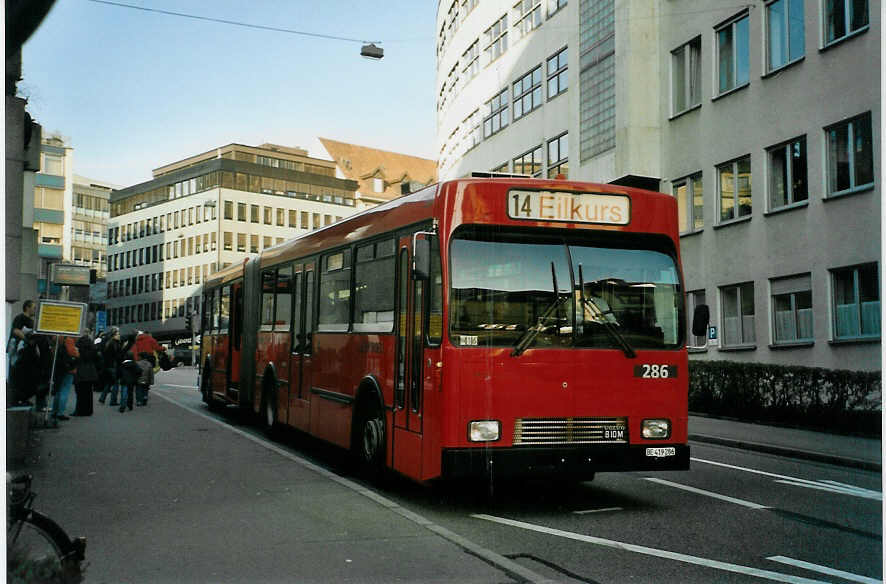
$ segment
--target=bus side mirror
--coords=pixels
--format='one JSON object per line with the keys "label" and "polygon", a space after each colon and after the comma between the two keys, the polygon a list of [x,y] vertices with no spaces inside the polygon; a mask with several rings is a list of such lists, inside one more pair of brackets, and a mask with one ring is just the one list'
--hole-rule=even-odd
{"label": "bus side mirror", "polygon": [[430,243],[428,239],[416,239],[414,243],[413,258],[413,265],[412,276],[414,280],[425,280],[429,279],[430,271]]}
{"label": "bus side mirror", "polygon": [[697,336],[706,337],[710,318],[709,305],[703,304],[695,306],[692,324],[692,335]]}

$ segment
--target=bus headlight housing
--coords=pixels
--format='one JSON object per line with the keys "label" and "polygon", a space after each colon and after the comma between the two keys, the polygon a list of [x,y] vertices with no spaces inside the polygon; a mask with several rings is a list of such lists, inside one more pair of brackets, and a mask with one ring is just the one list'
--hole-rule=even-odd
{"label": "bus headlight housing", "polygon": [[501,436],[501,423],[497,420],[480,420],[469,422],[468,434],[469,440],[473,442],[487,442],[499,440]]}
{"label": "bus headlight housing", "polygon": [[642,437],[645,439],[666,439],[670,437],[671,429],[670,420],[666,419],[647,419],[642,421]]}

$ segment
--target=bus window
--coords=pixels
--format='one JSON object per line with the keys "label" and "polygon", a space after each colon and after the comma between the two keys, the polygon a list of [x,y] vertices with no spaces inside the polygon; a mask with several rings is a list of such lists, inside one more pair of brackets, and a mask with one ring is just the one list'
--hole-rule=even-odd
{"label": "bus window", "polygon": [[437,237],[430,237],[431,249],[431,264],[430,277],[428,281],[429,307],[429,311],[427,333],[428,343],[432,346],[438,346],[442,341],[443,322],[442,319],[443,296],[441,262],[440,258],[439,241]]}
{"label": "bus window", "polygon": [[322,257],[322,269],[320,277],[320,306],[318,312],[318,329],[329,331],[348,331],[350,310],[350,250],[342,250]]}
{"label": "bus window", "polygon": [[394,285],[395,276],[394,239],[357,247],[355,271],[354,332],[392,332],[394,320],[394,302],[395,298]]}
{"label": "bus window", "polygon": [[212,327],[212,319],[213,297],[214,290],[209,290],[204,295],[203,304],[202,321],[201,326],[203,333],[207,333],[211,331]]}
{"label": "bus window", "polygon": [[312,352],[312,334],[315,329],[314,320],[314,291],[315,273],[311,266],[308,265],[306,275],[306,291],[304,328],[305,332],[305,345],[302,352],[308,354]]}
{"label": "bus window", "polygon": [[398,316],[397,339],[398,347],[396,351],[397,358],[394,403],[395,408],[403,408],[405,401],[406,351],[407,328],[407,290],[409,259],[407,249],[403,249],[400,254],[398,283],[399,297],[397,312]]}
{"label": "bus window", "polygon": [[290,326],[292,295],[292,265],[278,269],[275,290],[275,307],[274,330],[281,331],[288,331]]}
{"label": "bus window", "polygon": [[303,310],[304,305],[303,292],[303,281],[304,273],[301,266],[296,266],[293,281],[292,339],[292,350],[299,353],[302,349],[304,339],[303,326]]}
{"label": "bus window", "polygon": [[213,317],[212,329],[214,333],[218,333],[220,328],[220,318],[221,314],[220,310],[221,306],[221,289],[216,289],[213,293],[213,299],[212,303],[213,307],[213,311],[212,319]]}
{"label": "bus window", "polygon": [[274,299],[276,270],[266,270],[262,272],[262,289],[261,312],[261,330],[271,330],[274,322]]}
{"label": "bus window", "polygon": [[219,332],[227,332],[229,325],[230,312],[231,288],[230,286],[225,286],[221,292],[219,311],[219,320],[218,324]]}

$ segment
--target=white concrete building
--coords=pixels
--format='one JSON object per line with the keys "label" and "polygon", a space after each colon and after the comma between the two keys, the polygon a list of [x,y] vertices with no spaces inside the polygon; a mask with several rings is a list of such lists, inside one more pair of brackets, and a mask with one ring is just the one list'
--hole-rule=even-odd
{"label": "white concrete building", "polygon": [[305,150],[266,144],[256,147],[231,144],[154,170],[154,180],[112,192],[107,281],[109,324],[119,326],[124,333],[138,328],[150,330],[159,338],[186,337],[185,316],[199,311],[200,285],[210,273],[304,232],[327,225],[356,212],[354,197],[356,182],[335,178],[335,162],[308,157]]}
{"label": "white concrete building", "polygon": [[440,180],[467,175],[474,171],[497,171],[629,185],[670,192],[679,199],[683,264],[690,305],[708,303],[712,314],[710,342],[692,358],[799,364],[857,370],[880,369],[881,130],[880,95],[881,2],[769,0],[744,6],[711,0],[439,0],[437,15],[437,116]]}

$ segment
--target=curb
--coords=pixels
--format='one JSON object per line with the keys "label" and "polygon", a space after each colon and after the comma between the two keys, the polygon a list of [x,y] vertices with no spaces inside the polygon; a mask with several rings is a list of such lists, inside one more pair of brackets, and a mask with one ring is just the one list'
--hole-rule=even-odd
{"label": "curb", "polygon": [[797,449],[739,440],[723,438],[700,434],[689,434],[688,439],[694,441],[707,443],[776,455],[848,467],[867,471],[882,472],[882,464],[880,463],[847,457]]}

